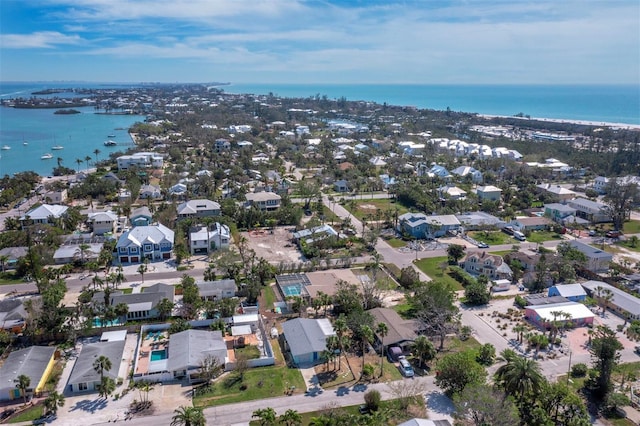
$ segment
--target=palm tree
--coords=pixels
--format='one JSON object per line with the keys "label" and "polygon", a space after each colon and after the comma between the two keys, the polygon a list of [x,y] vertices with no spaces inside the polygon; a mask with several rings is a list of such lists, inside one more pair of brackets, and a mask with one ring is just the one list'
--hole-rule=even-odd
{"label": "palm tree", "polygon": [[431,341],[424,335],[420,335],[414,340],[412,349],[415,356],[419,358],[420,362],[420,366],[424,369],[426,362],[434,359],[437,354],[437,350]]}
{"label": "palm tree", "polygon": [[90,252],[91,246],[87,244],[80,244],[77,249],[75,254],[79,256],[80,258],[81,263],[83,264],[85,263],[86,255]]}
{"label": "palm tree", "polygon": [[96,158],[96,165],[98,162],[98,156],[101,152],[100,150],[96,148],[93,152],[95,154]]}
{"label": "palm tree", "polygon": [[148,269],[146,260],[145,258],[145,262],[139,265],[137,272],[141,275],[141,279],[143,285],[144,283],[144,275],[147,271]]}
{"label": "palm tree", "polygon": [[386,323],[381,322],[376,325],[376,332],[380,337],[380,344],[381,348],[380,353],[380,377],[384,376],[383,375],[383,363],[385,347],[384,344],[384,338],[388,333],[388,327]]}
{"label": "palm tree", "polygon": [[341,369],[341,356],[344,350],[344,337],[347,327],[346,321],[343,316],[341,316],[335,320],[334,325],[334,329],[338,338],[338,343],[340,351],[338,355],[338,371],[342,370]]}
{"label": "palm tree", "polygon": [[64,396],[56,391],[52,391],[47,397],[44,401],[44,406],[47,414],[51,414],[56,415],[58,408],[64,407],[65,400]]}
{"label": "palm tree", "polygon": [[527,327],[526,326],[522,324],[518,324],[513,328],[513,332],[514,332],[517,334],[518,338],[518,342],[521,343],[523,342],[523,333],[527,331]]}
{"label": "palm tree", "polygon": [[87,168],[88,170],[89,168],[89,162],[91,159],[91,157],[87,155],[84,160],[86,162]]}
{"label": "palm tree", "polygon": [[178,409],[174,410],[174,415],[170,424],[170,426],[202,426],[206,425],[206,420],[203,413],[202,409],[197,407],[190,407],[180,406]]}
{"label": "palm tree", "polygon": [[275,410],[271,407],[267,407],[267,408],[255,410],[252,414],[252,418],[255,417],[259,419],[260,426],[273,426],[276,424],[277,418]]}
{"label": "palm tree", "polygon": [[63,161],[63,158],[61,157],[57,157],[56,162],[57,160],[57,167],[60,168]]}
{"label": "palm tree", "polygon": [[278,421],[285,424],[287,426],[297,426],[302,425],[302,417],[297,411],[292,409],[287,409],[285,413],[278,417]]}
{"label": "palm tree", "polygon": [[607,288],[602,291],[603,309],[602,315],[603,314],[604,315],[607,307],[613,298],[614,296],[613,291]]}
{"label": "palm tree", "polygon": [[362,352],[362,372],[364,372],[365,362],[365,357],[369,345],[373,339],[373,331],[367,324],[361,327],[360,334],[361,334]]}
{"label": "palm tree", "polygon": [[27,391],[30,385],[31,380],[29,376],[22,374],[15,379],[16,386],[17,389],[19,389],[23,397],[24,403],[26,406],[27,402]]}
{"label": "palm tree", "polygon": [[80,170],[80,168],[79,168],[83,161],[83,160],[78,158],[74,161],[77,163],[78,167],[78,173]]}
{"label": "palm tree", "polygon": [[526,394],[530,393],[537,394],[545,381],[545,377],[541,374],[539,364],[534,360],[515,355],[509,355],[506,364],[499,367],[495,374],[496,383],[503,387],[506,393],[515,397],[517,401],[521,401]]}
{"label": "palm tree", "polygon": [[9,260],[9,256],[5,255],[0,255],[0,263],[2,270],[2,272],[5,272],[5,265],[8,260]]}
{"label": "palm tree", "polygon": [[108,371],[112,368],[112,364],[111,360],[107,357],[103,355],[102,355],[96,359],[93,364],[93,366],[94,370],[100,374],[101,382],[103,381],[104,377],[104,371]]}

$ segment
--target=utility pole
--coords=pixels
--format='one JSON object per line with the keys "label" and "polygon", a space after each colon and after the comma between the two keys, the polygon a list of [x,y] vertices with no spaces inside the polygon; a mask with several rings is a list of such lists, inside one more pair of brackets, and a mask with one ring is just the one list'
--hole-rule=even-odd
{"label": "utility pole", "polygon": [[572,352],[570,349],[569,351],[569,364],[567,374],[567,380],[566,382],[568,386],[569,380],[570,375],[571,367]]}

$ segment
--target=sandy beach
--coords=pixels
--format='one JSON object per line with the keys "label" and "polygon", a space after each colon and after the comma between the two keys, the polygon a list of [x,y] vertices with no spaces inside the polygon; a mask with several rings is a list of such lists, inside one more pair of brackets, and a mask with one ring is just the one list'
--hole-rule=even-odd
{"label": "sandy beach", "polygon": [[508,118],[517,119],[525,121],[536,121],[560,123],[567,123],[590,126],[601,127],[609,127],[615,129],[627,129],[640,130],[640,124],[618,123],[591,121],[580,120],[547,118],[529,117],[531,118],[524,117],[500,115],[478,114],[478,116],[486,118]]}

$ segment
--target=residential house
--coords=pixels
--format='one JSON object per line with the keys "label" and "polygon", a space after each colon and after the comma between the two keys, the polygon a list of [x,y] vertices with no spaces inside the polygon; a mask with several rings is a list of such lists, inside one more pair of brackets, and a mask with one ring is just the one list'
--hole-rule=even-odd
{"label": "residential house", "polygon": [[285,347],[291,355],[293,363],[300,367],[310,366],[320,361],[322,352],[327,349],[326,341],[329,336],[335,335],[335,332],[329,320],[325,318],[319,319],[297,318],[282,323],[282,327]]}
{"label": "residential house", "polygon": [[467,192],[456,186],[452,185],[445,185],[438,188],[438,192],[441,199],[447,199],[455,201],[456,200],[462,200],[466,199]]}
{"label": "residential house", "polygon": [[189,241],[190,251],[192,255],[203,254],[208,254],[216,250],[229,248],[231,237],[229,226],[216,222],[208,226],[204,225],[198,225],[190,228],[189,233]]}
{"label": "residential house", "polygon": [[585,289],[590,297],[597,299],[603,297],[602,290],[609,290],[613,295],[610,301],[607,302],[607,308],[621,317],[631,320],[640,320],[640,298],[634,296],[609,284],[599,281],[588,281],[581,284]]}
{"label": "residential house", "polygon": [[177,215],[178,219],[201,217],[221,216],[221,207],[219,203],[205,199],[197,199],[184,202],[178,205],[177,210]]}
{"label": "residential house", "polygon": [[415,320],[405,320],[393,309],[380,307],[366,311],[374,317],[375,324],[382,323],[386,324],[388,329],[387,333],[384,337],[376,333],[377,342],[387,348],[390,346],[400,346],[404,350],[408,350],[417,336],[417,332],[419,329],[419,323]]}
{"label": "residential house", "polygon": [[472,183],[476,183],[477,184],[482,183],[483,179],[483,173],[478,170],[472,167],[466,166],[461,166],[451,171],[451,174],[459,176],[463,178],[470,177]]}
{"label": "residential house", "polygon": [[340,234],[331,226],[326,224],[308,229],[303,229],[299,231],[293,233],[292,235],[297,244],[302,244],[303,242],[308,245],[329,238],[340,238]]}
{"label": "residential house", "polygon": [[387,190],[392,186],[396,184],[396,178],[392,177],[387,174],[380,174],[379,177],[382,183],[385,190]]}
{"label": "residential house", "polygon": [[512,220],[509,224],[521,232],[542,230],[548,230],[552,224],[551,220],[545,217],[526,217],[522,218],[517,218]]}
{"label": "residential house", "polygon": [[28,247],[6,247],[0,250],[0,267],[3,272],[8,269],[15,269],[19,260],[28,254]]}
{"label": "residential house", "polygon": [[592,272],[597,273],[608,271],[609,265],[613,260],[613,255],[600,249],[575,240],[568,241],[571,247],[581,252],[586,256],[587,260],[585,268]]}
{"label": "residential house", "polygon": [[[116,291],[110,294],[110,299],[109,304],[114,307],[121,303],[127,305],[128,311],[125,320],[130,321],[154,319],[161,317],[158,311],[158,305],[163,299],[167,299],[173,303],[174,301],[174,286],[166,284],[158,283],[146,288],[141,293],[124,293],[121,291]],[[93,300],[97,303],[104,303],[104,293],[99,292],[94,295]]]}
{"label": "residential house", "polygon": [[129,220],[130,224],[134,227],[141,226],[147,226],[151,225],[152,221],[152,215],[148,207],[144,206],[135,209],[130,213]]}
{"label": "residential house", "polygon": [[518,251],[516,252],[512,252],[505,255],[505,260],[509,263],[514,260],[518,261],[522,267],[522,270],[526,273],[535,271],[535,267],[540,260],[540,254],[527,251]]}
{"label": "residential house", "polygon": [[125,184],[125,181],[119,178],[116,174],[112,172],[108,172],[108,173],[104,175],[102,179],[106,181],[114,183],[117,187],[119,187]]}
{"label": "residential house", "polygon": [[170,187],[168,191],[169,195],[175,196],[177,197],[181,197],[186,195],[188,188],[186,187],[188,186],[183,183],[178,183]]}
{"label": "residential house", "polygon": [[368,161],[377,169],[379,169],[384,167],[388,164],[387,163],[382,157],[378,156],[374,156]]}
{"label": "residential house", "polygon": [[62,204],[67,200],[68,196],[67,189],[61,189],[63,190],[51,191],[46,192],[43,196],[43,200],[50,204]]}
{"label": "residential house", "polygon": [[485,212],[478,211],[476,212],[468,212],[455,215],[458,220],[459,220],[465,231],[490,228],[502,228],[507,224],[497,217]]}
{"label": "residential house", "polygon": [[398,232],[403,233],[407,233],[412,236],[420,239],[441,237],[445,235],[449,232],[454,233],[460,230],[460,223],[454,215],[439,215],[428,216],[422,213],[406,213],[398,217]]}
{"label": "residential house", "polygon": [[560,296],[565,298],[570,301],[577,302],[583,302],[586,298],[586,292],[583,287],[579,284],[565,284],[561,285],[557,285],[553,286],[548,289],[548,296],[551,297],[556,296]]}
{"label": "residential house", "polygon": [[597,176],[594,181],[593,184],[593,189],[600,194],[605,194],[607,190],[610,180],[609,178],[602,176]]}
{"label": "residential house", "polygon": [[115,251],[115,256],[118,263],[137,263],[141,262],[145,259],[154,260],[166,260],[171,258],[174,240],[174,232],[161,224],[156,225],[144,226],[137,226],[123,233],[116,244]]}
{"label": "residential house", "polygon": [[492,185],[487,185],[485,186],[481,186],[477,187],[476,192],[478,197],[480,201],[500,201],[501,199],[502,190],[499,188]]}
{"label": "residential house", "polygon": [[162,155],[154,152],[140,152],[129,155],[124,155],[116,158],[118,169],[121,170],[127,170],[132,167],[143,168],[163,168],[164,159]]}
{"label": "residential house", "polygon": [[56,265],[61,265],[68,264],[77,261],[84,262],[97,260],[104,244],[103,242],[97,243],[90,242],[88,243],[67,243],[62,245],[54,252],[53,259]]}
{"label": "residential house", "polygon": [[563,225],[567,222],[575,222],[571,219],[574,219],[576,215],[576,209],[567,204],[555,203],[544,204],[544,215],[549,218],[555,222]]}
{"label": "residential house", "polygon": [[349,190],[349,185],[347,181],[343,179],[342,180],[338,180],[334,182],[333,187],[334,185],[334,190],[338,192],[348,192]]}
{"label": "residential house", "polygon": [[207,357],[213,357],[223,368],[229,360],[227,354],[227,345],[220,331],[212,331],[191,329],[177,333],[171,334],[169,338],[169,344],[167,364],[167,370],[172,373],[174,379],[185,379],[189,382],[198,380],[202,363]]}
{"label": "residential house", "polygon": [[214,144],[214,148],[216,152],[220,153],[224,151],[229,151],[231,148],[231,144],[229,140],[222,138],[220,138],[215,140]]}
{"label": "residential house", "polygon": [[156,185],[145,184],[140,187],[139,198],[142,199],[150,199],[157,200],[162,198],[162,193],[160,187]]}
{"label": "residential house", "polygon": [[596,223],[611,222],[611,216],[609,213],[609,208],[605,204],[583,198],[577,198],[568,202],[569,206],[575,209],[577,217],[587,220],[592,223]]}
{"label": "residential house", "polygon": [[281,196],[275,193],[271,192],[261,192],[256,192],[244,194],[247,201],[247,207],[255,206],[262,210],[270,211],[275,210],[279,208],[281,203]]}
{"label": "residential house", "polygon": [[67,383],[67,390],[71,393],[81,393],[96,392],[100,383],[101,377],[99,372],[93,366],[95,360],[102,356],[108,358],[111,362],[111,368],[103,372],[104,376],[108,377],[117,382],[119,377],[120,366],[122,361],[125,344],[125,339],[110,341],[84,344],[76,361]]}
{"label": "residential house", "polygon": [[55,363],[55,358],[56,348],[53,346],[31,346],[24,349],[12,351],[4,361],[0,370],[0,401],[21,400],[23,397],[22,390],[17,388],[16,383],[21,375],[29,376],[30,382],[29,386],[26,390],[26,396],[41,395],[44,390]]}
{"label": "residential house", "polygon": [[512,279],[513,273],[511,269],[501,256],[489,254],[485,251],[481,251],[477,252],[473,251],[467,251],[465,257],[459,262],[459,266],[467,272],[473,275],[484,275],[490,280],[494,281],[504,279]]}
{"label": "residential house", "polygon": [[25,320],[27,317],[27,313],[24,307],[22,299],[6,299],[1,301],[0,302],[0,326],[2,330],[16,334],[20,334],[24,330],[25,324]]}
{"label": "residential house", "polygon": [[107,233],[115,233],[118,220],[118,216],[114,212],[110,211],[103,211],[105,212],[88,213],[88,222],[91,228],[94,235],[103,235]]}
{"label": "residential house", "polygon": [[53,224],[56,219],[61,219],[66,213],[69,207],[61,205],[55,205],[43,204],[30,210],[26,214],[19,218],[23,227],[32,223],[35,224]]}
{"label": "residential house", "polygon": [[556,184],[546,184],[544,183],[537,185],[538,190],[545,194],[549,198],[555,202],[565,202],[573,199],[578,195],[573,191]]}
{"label": "residential house", "polygon": [[[585,304],[569,301],[560,303],[527,306],[525,309],[525,318],[543,329],[550,329],[554,321],[561,325],[569,322],[574,326],[585,326],[592,325],[595,315]],[[558,315],[559,312],[567,315]]]}
{"label": "residential house", "polygon": [[221,279],[223,280],[207,281],[195,281],[198,288],[200,298],[204,300],[215,301],[227,298],[235,297],[237,289],[236,281],[232,279]]}

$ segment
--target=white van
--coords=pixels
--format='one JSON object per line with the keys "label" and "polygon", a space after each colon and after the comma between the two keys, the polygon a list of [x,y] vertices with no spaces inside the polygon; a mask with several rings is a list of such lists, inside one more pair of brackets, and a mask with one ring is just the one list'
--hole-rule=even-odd
{"label": "white van", "polygon": [[516,239],[520,241],[526,241],[526,237],[525,236],[522,232],[518,231],[514,231],[513,236]]}

